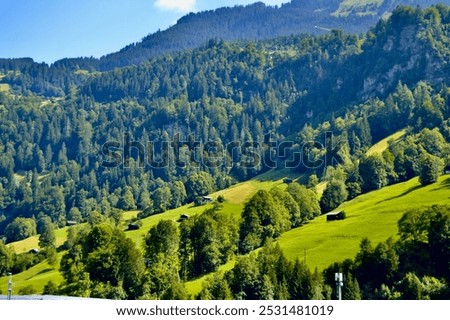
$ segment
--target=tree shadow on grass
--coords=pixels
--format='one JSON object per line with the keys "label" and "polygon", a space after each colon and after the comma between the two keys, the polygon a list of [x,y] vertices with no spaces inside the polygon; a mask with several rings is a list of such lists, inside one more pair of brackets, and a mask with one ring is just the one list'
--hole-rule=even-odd
{"label": "tree shadow on grass", "polygon": [[433,189],[430,191],[436,191],[444,189],[450,189],[450,177],[448,178],[447,178],[440,183],[439,182],[439,187]]}
{"label": "tree shadow on grass", "polygon": [[39,275],[47,273],[52,271],[55,270],[51,268],[47,268],[42,270],[36,274],[33,275],[26,279],[27,280],[29,280]]}
{"label": "tree shadow on grass", "polygon": [[412,187],[400,194],[389,198],[387,198],[376,203],[377,204],[379,204],[388,201],[400,198],[405,196],[419,189],[423,188],[423,186],[421,185],[417,185],[413,187]]}

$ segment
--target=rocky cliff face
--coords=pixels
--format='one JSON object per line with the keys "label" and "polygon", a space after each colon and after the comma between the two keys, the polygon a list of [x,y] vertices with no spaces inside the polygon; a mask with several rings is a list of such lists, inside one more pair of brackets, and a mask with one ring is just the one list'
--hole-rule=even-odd
{"label": "rocky cliff face", "polygon": [[414,21],[397,24],[395,18],[388,22],[384,21],[380,22],[373,32],[379,32],[383,30],[384,35],[376,37],[378,42],[364,53],[373,60],[373,68],[366,71],[363,83],[363,87],[361,95],[366,98],[385,93],[400,81],[413,83],[419,80],[426,80],[433,84],[439,83],[443,80],[448,64],[449,57],[442,54],[440,48],[447,46],[448,39],[444,34],[445,27],[441,25],[439,20],[429,19],[424,18],[422,21]]}

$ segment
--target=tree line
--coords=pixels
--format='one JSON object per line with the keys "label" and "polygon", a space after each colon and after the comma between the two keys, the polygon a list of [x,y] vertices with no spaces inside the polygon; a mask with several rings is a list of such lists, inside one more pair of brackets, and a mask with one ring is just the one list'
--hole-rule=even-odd
{"label": "tree line", "polygon": [[[364,38],[335,31],[320,37],[294,36],[267,41],[241,44],[213,41],[202,48],[157,58],[139,67],[124,68],[92,76],[79,87],[70,87],[63,100],[50,100],[30,94],[20,95],[0,93],[2,135],[0,148],[4,155],[0,160],[0,234],[5,234],[6,227],[17,217],[37,219],[40,214],[48,215],[60,227],[68,221],[87,221],[93,211],[107,216],[111,208],[143,210],[145,216],[179,206],[211,191],[225,188],[236,181],[245,180],[267,169],[263,162],[251,167],[240,165],[244,157],[240,154],[229,154],[226,163],[214,168],[205,165],[178,167],[171,164],[162,168],[140,168],[138,155],[132,150],[129,168],[103,168],[101,163],[108,154],[102,155],[102,146],[109,141],[123,142],[125,132],[142,145],[154,141],[156,158],[171,154],[173,159],[175,150],[160,148],[162,142],[171,140],[177,134],[187,140],[190,136],[202,143],[213,141],[223,146],[231,142],[261,142],[269,132],[274,142],[293,141],[290,153],[276,157],[277,164],[284,165],[284,159],[301,150],[305,158],[326,164],[312,170],[300,165],[296,170],[330,180],[326,167],[337,165],[331,161],[336,158],[343,167],[361,157],[373,143],[401,129],[409,127],[413,135],[425,128],[438,128],[444,139],[449,140],[449,92],[444,81],[440,87],[432,81],[445,73],[446,28],[449,18],[448,7],[437,6],[426,10],[403,8],[397,9],[389,20],[381,21]],[[438,154],[425,150],[403,152],[392,147],[391,153],[384,156],[385,168],[378,172],[379,181],[365,181],[361,175],[369,177],[382,160],[369,158],[361,162],[358,170],[346,168],[347,177],[338,179],[345,183],[350,198],[362,192],[420,174],[417,160],[411,169],[399,162],[424,157],[423,162],[437,163],[426,154],[441,157],[445,167],[449,165],[445,149]],[[379,60],[369,70],[366,62],[373,61],[374,56],[383,56],[389,38],[405,44],[404,28],[412,28],[417,36],[413,45],[422,49],[413,53],[405,47],[389,54],[399,60],[418,59],[430,51],[435,67],[426,74],[412,70],[401,72],[386,85],[386,94],[378,93],[376,84],[364,86],[364,75],[381,80],[368,74],[376,67],[381,75],[392,66],[389,61]],[[355,85],[339,77],[348,73],[343,70],[356,70]],[[326,131],[333,131],[333,141],[343,143],[337,150],[327,140]],[[199,156],[198,150],[185,150],[184,157],[193,160]],[[205,180],[206,184],[200,193],[191,180]],[[326,102],[315,94],[330,90]],[[322,205],[329,209],[341,200]],[[261,158],[268,155],[270,150],[263,148]],[[318,148],[314,141],[322,142],[323,148]],[[427,35],[428,30],[435,30],[435,34]],[[334,189],[343,189],[333,182]],[[347,85],[334,86],[341,81]],[[439,171],[440,165],[430,171]],[[30,63],[24,60],[24,68]]]}
{"label": "tree line", "polygon": [[[239,231],[231,217],[218,213],[216,209],[211,209],[178,225],[171,220],[163,220],[151,228],[144,239],[143,252],[119,228],[106,222],[71,228],[65,246],[66,251],[61,261],[60,270],[65,280],[58,286],[51,281],[44,287],[44,293],[115,299],[251,299],[294,299],[298,300],[317,299],[336,299],[337,293],[335,288],[334,273],[341,271],[344,275],[343,298],[347,300],[368,299],[448,299],[449,294],[448,263],[448,232],[450,221],[450,208],[443,206],[434,206],[429,208],[416,209],[406,212],[398,222],[399,240],[395,241],[391,238],[374,246],[368,239],[363,239],[355,258],[332,264],[322,272],[310,270],[303,261],[287,259],[278,245],[274,244],[271,236],[267,235],[261,250],[245,255],[237,255]],[[191,298],[185,287],[184,282],[197,276],[216,271],[218,266],[232,258],[236,258],[236,263],[230,271],[216,272],[205,280],[201,292]],[[18,264],[13,251],[0,243],[0,258],[2,271],[9,270],[14,263]],[[252,206],[251,199],[246,206]],[[256,200],[262,197],[256,194]]]}
{"label": "tree line", "polygon": [[[238,43],[212,41],[201,48],[155,58],[142,65],[97,74],[93,71],[84,82],[65,87],[63,99],[49,99],[15,88],[9,93],[0,92],[0,153],[0,233],[7,243],[47,232],[39,226],[50,224],[60,228],[70,222],[95,224],[110,222],[118,226],[123,210],[139,209],[142,218],[194,201],[200,197],[267,170],[263,165],[248,168],[238,165],[243,155],[233,155],[236,165],[211,168],[201,164],[197,167],[170,166],[148,169],[139,168],[136,154],[132,154],[129,168],[105,168],[100,165],[102,145],[109,141],[122,141],[126,132],[145,146],[147,141],[168,142],[177,132],[188,138],[193,133],[202,142],[262,141],[268,131],[276,142],[293,141],[289,152],[274,159],[283,166],[299,152],[314,162],[327,164],[317,167],[298,167],[293,169],[309,177],[308,188],[322,181],[328,184],[319,203],[310,189],[292,184],[286,193],[275,191],[259,192],[245,208],[237,231],[227,235],[230,239],[197,240],[195,236],[200,225],[209,230],[213,239],[222,221],[213,214],[187,222],[182,229],[184,257],[180,265],[184,280],[214,269],[230,257],[231,252],[249,252],[292,227],[297,227],[315,216],[332,210],[344,201],[363,193],[418,176],[423,184],[433,183],[450,163],[448,142],[450,138],[450,92],[446,85],[448,27],[450,16],[448,7],[438,6],[426,10],[405,7],[397,9],[389,19],[381,21],[365,36],[349,35],[336,30],[320,37],[294,36],[267,41]],[[366,155],[368,148],[375,142],[402,129],[407,132],[400,141],[393,141],[382,154]],[[396,62],[411,61],[411,69],[402,69],[390,76]],[[24,262],[14,270],[23,270],[38,261],[24,254]],[[185,158],[195,158],[198,151],[186,150]],[[35,257],[41,260],[52,255],[52,249]],[[20,61],[21,69],[32,68],[29,60]],[[229,241],[229,249],[218,248],[218,243]],[[176,151],[162,148],[155,156]],[[115,248],[116,238],[109,250],[133,250]],[[22,87],[30,89],[31,83],[24,83]]]}

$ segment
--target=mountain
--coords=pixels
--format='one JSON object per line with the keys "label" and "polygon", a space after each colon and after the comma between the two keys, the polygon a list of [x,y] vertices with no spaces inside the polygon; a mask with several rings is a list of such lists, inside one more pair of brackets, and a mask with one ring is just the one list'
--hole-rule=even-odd
{"label": "mountain", "polygon": [[[382,17],[386,17],[396,6],[404,4],[426,6],[436,2],[436,0],[369,0],[365,1],[345,0],[293,0],[278,7],[267,6],[260,2],[245,6],[228,7],[196,13],[191,13],[179,19],[175,25],[165,30],[148,35],[138,43],[131,44],[117,52],[109,54],[98,59],[90,58],[69,58],[60,60],[49,66],[44,63],[39,64],[30,59],[0,59],[0,72],[6,74],[14,69],[20,73],[6,76],[2,81],[17,87],[26,87],[33,92],[49,96],[59,96],[68,92],[70,85],[80,85],[90,72],[105,71],[131,65],[138,65],[150,59],[161,55],[198,47],[205,44],[210,40],[242,41],[272,39],[277,37],[304,34],[324,35],[334,29],[339,29],[349,33],[363,34]],[[450,5],[450,0],[442,0],[438,2]]]}
{"label": "mountain", "polygon": [[[337,29],[320,35],[299,34],[257,41],[228,41],[213,39],[196,48],[158,55],[140,64],[100,72],[88,59],[77,59],[78,69],[73,69],[75,60],[62,60],[51,67],[28,59],[3,61],[6,68],[1,71],[0,108],[0,235],[7,244],[38,234],[42,252],[17,255],[0,241],[0,273],[19,273],[46,259],[51,266],[58,263],[56,228],[76,224],[61,247],[60,270],[64,280],[59,289],[49,283],[46,289],[64,294],[116,299],[161,298],[184,298],[184,282],[217,270],[219,266],[277,239],[287,232],[305,225],[350,199],[392,185],[419,177],[393,195],[381,194],[376,204],[382,220],[393,211],[389,204],[395,202],[397,214],[412,208],[402,205],[402,199],[414,198],[418,206],[449,203],[440,193],[424,202],[416,193],[427,189],[446,193],[449,179],[439,179],[444,172],[450,172],[450,6],[437,5],[427,9],[399,6],[364,34],[350,34]],[[396,245],[390,240],[373,248],[365,240],[354,262],[345,262],[346,279],[355,279],[351,298],[448,297],[448,209],[435,207],[407,212],[399,221],[400,241]],[[244,256],[224,281],[236,298],[330,298],[329,288],[311,296],[312,290],[287,286],[310,272],[297,262],[294,267],[267,244],[260,258]],[[246,181],[262,173],[277,177],[281,174],[286,177],[297,177],[305,185],[279,180],[285,188],[270,190],[271,184],[262,182],[230,193],[211,195],[240,181]],[[141,251],[123,229],[144,227],[140,220],[161,218],[160,213],[177,208],[170,219],[148,233]],[[264,255],[270,255],[290,272],[278,268],[279,276],[248,282],[241,296],[239,272],[269,270]],[[334,283],[330,276],[344,265],[333,265],[323,274],[313,275],[318,283]],[[243,206],[224,204],[239,195],[254,195]],[[196,207],[207,201],[209,210],[202,215],[189,215]],[[380,152],[368,152],[375,142],[389,140]],[[373,278],[372,261],[380,261],[389,268],[375,268],[379,274]],[[370,217],[363,217],[371,207],[362,206],[358,220],[370,223]],[[124,212],[135,211],[136,217],[124,224]],[[362,11],[360,7],[342,6],[339,15],[345,10]],[[217,298],[205,289],[202,297]],[[41,93],[59,94],[59,98],[50,98]],[[279,286],[282,296],[271,295]]]}
{"label": "mountain", "polygon": [[[212,41],[206,46],[165,57],[153,59],[138,67],[130,67],[104,73],[87,81],[80,89],[81,93],[94,97],[95,101],[109,102],[132,98],[144,104],[155,99],[186,99],[192,103],[203,96],[249,102],[252,96],[266,104],[264,97],[267,92],[285,90],[285,96],[271,103],[273,107],[285,111],[284,103],[292,104],[287,115],[295,126],[305,125],[305,114],[311,112],[318,117],[325,117],[331,112],[339,112],[350,105],[376,97],[383,99],[395,89],[399,81],[413,88],[422,79],[434,85],[444,84],[449,74],[448,37],[444,27],[437,25],[426,17],[418,19],[416,10],[410,7],[395,10],[392,19],[382,20],[365,36],[360,37],[335,30],[322,36],[312,38],[303,36],[281,38],[256,43],[258,50],[251,46]],[[260,76],[251,76],[240,67],[241,59],[244,64],[251,60],[255,62],[247,65]],[[242,101],[236,96],[239,92],[244,93]],[[440,15],[441,22],[445,23],[447,18]],[[230,81],[234,77],[240,81]]]}
{"label": "mountain", "polygon": [[356,0],[344,0],[340,2],[339,7],[330,15],[340,17],[347,17],[352,15],[356,16],[365,17],[376,17],[380,18],[386,15],[394,10],[397,6],[402,5],[406,5],[414,7],[416,6],[420,6],[423,8],[440,3],[445,4],[449,4],[445,0],[441,1],[431,0],[368,0],[364,1]]}
{"label": "mountain", "polygon": [[[237,6],[230,8],[223,8],[197,13],[191,13],[179,19],[175,25],[163,31],[159,31],[146,37],[139,43],[130,45],[116,53],[105,56],[100,59],[100,69],[109,70],[115,67],[141,63],[153,57],[169,52],[198,47],[211,39],[229,40],[255,40],[268,39],[295,34],[322,34],[330,29],[338,29],[351,33],[360,33],[365,32],[380,19],[399,5],[420,5],[425,7],[437,2],[434,0],[372,0],[366,1],[344,0],[294,0],[279,7],[268,6],[260,2],[245,6]],[[450,0],[443,0],[438,2],[450,4]]]}

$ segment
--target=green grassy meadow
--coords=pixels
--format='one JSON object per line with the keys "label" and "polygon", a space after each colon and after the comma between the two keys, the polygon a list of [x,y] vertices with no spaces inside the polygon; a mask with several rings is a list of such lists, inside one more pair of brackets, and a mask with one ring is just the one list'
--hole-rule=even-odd
{"label": "green grassy meadow", "polygon": [[[37,293],[42,293],[44,286],[51,280],[57,284],[61,283],[63,279],[62,275],[58,272],[58,263],[63,254],[59,253],[58,256],[58,261],[56,266],[51,266],[45,261],[40,263],[21,273],[13,275],[13,294],[17,295],[19,290],[23,288],[31,285],[35,289]],[[0,290],[4,294],[7,292],[8,278],[3,276],[0,280]]]}
{"label": "green grassy meadow", "polygon": [[359,16],[376,15],[377,11],[376,10],[383,4],[383,0],[344,0],[340,5],[337,11],[331,15],[343,17],[349,16],[351,12]]}
{"label": "green grassy meadow", "polygon": [[366,154],[369,156],[376,153],[382,154],[388,147],[390,141],[396,142],[402,139],[407,132],[407,130],[403,129],[389,136],[375,144],[370,148],[369,149]]}
{"label": "green grassy meadow", "polygon": [[6,84],[0,83],[0,92],[10,92],[10,88],[9,84]]}
{"label": "green grassy meadow", "polygon": [[[353,258],[359,249],[359,243],[363,237],[367,237],[375,244],[397,235],[397,222],[405,211],[410,209],[438,204],[450,204],[450,174],[441,177],[437,183],[424,187],[420,186],[417,177],[407,182],[386,187],[380,190],[365,194],[343,204],[339,209],[346,210],[347,218],[342,221],[327,222],[325,216],[321,216],[301,227],[288,231],[277,240],[285,254],[292,259],[304,259],[306,254],[306,262],[311,269],[317,268],[322,270],[332,263],[349,258]],[[212,194],[213,199],[222,194],[225,199],[221,211],[239,217],[245,202],[259,189],[269,190],[274,187],[284,187],[283,178],[288,177],[295,179],[299,178],[285,171],[270,171],[251,180],[237,184],[227,189]],[[45,284],[50,280],[60,284],[62,278],[57,269],[49,266],[45,261],[26,271],[14,276],[15,288],[19,289],[27,285],[33,285],[40,293]],[[181,214],[195,215],[214,205],[210,204],[196,207],[190,204],[142,220],[143,224],[139,230],[131,231],[126,231],[127,236],[141,246],[143,238],[150,228],[162,220],[177,220]],[[28,251],[33,248],[38,248],[38,235],[9,245],[19,253]],[[185,284],[193,296],[201,290],[203,281],[210,275],[206,275]],[[61,245],[65,241],[68,227],[56,230],[57,245]],[[126,227],[126,221],[136,216],[138,211],[124,212],[124,230]],[[231,261],[218,269],[222,272],[233,268],[235,261]],[[0,290],[6,287],[7,280],[4,276],[0,281]]]}
{"label": "green grassy meadow", "polygon": [[347,218],[341,221],[326,222],[326,216],[320,216],[306,225],[289,231],[283,234],[278,241],[285,254],[292,259],[304,259],[306,248],[306,261],[311,270],[317,267],[320,271],[334,262],[341,261],[347,258],[353,258],[359,249],[359,244],[362,238],[367,237],[375,244],[397,236],[397,222],[401,217],[403,213],[411,209],[441,204],[450,204],[450,175],[441,177],[437,183],[422,188],[417,177],[407,182],[386,187],[380,190],[365,194],[343,204],[339,209],[345,210]]}
{"label": "green grassy meadow", "polygon": [[[345,210],[347,217],[344,221],[326,222],[326,216],[321,216],[301,227],[289,231],[283,234],[278,241],[280,246],[287,257],[293,260],[297,259],[304,260],[306,252],[306,262],[310,269],[323,270],[332,263],[342,261],[348,258],[354,258],[359,249],[359,244],[362,238],[367,237],[375,244],[385,241],[390,237],[397,238],[397,222],[405,212],[411,209],[430,206],[437,204],[450,204],[450,174],[440,178],[438,182],[429,186],[422,187],[416,178],[406,182],[386,187],[380,190],[365,194],[343,204],[339,209]],[[186,283],[186,287],[193,296],[201,291],[203,282],[211,275],[206,275]],[[230,261],[219,269],[219,272],[229,270],[234,266],[235,261]]]}
{"label": "green grassy meadow", "polygon": [[[348,258],[354,258],[359,249],[359,244],[362,238],[367,237],[375,244],[385,241],[390,237],[397,238],[397,222],[405,212],[411,209],[430,206],[437,204],[450,205],[450,174],[441,177],[437,183],[424,187],[420,185],[417,178],[362,195],[342,205],[339,209],[345,210],[347,217],[344,221],[326,222],[326,216],[321,216],[301,227],[289,231],[283,234],[278,241],[281,248],[288,258],[304,260],[306,252],[306,262],[310,269],[323,270],[332,263],[342,261]],[[196,295],[202,288],[202,282],[211,275],[207,275],[186,283],[186,287],[192,295]],[[230,261],[219,269],[219,271],[230,270],[234,265],[235,261]]]}
{"label": "green grassy meadow", "polygon": [[[9,246],[13,248],[14,249],[16,253],[20,253],[27,252],[34,248],[39,248],[39,235],[35,235],[26,239],[9,244]],[[68,227],[67,227],[55,230],[56,244],[57,247],[63,244],[65,241],[67,237],[67,233]]]}

